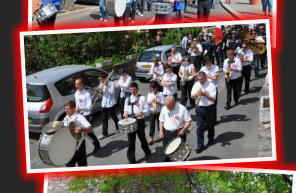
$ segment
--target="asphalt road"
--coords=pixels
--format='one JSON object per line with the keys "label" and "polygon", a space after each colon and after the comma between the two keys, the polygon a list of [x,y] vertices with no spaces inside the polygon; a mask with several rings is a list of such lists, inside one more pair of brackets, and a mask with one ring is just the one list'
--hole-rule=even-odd
{"label": "asphalt road", "polygon": [[[69,11],[65,13],[58,14],[55,25],[56,28],[62,28],[83,27],[93,26],[104,27],[113,25],[114,20],[111,15],[108,22],[100,21],[99,19],[101,15],[98,5],[86,5],[76,4],[77,7],[83,7],[82,9],[78,9],[73,11]],[[220,0],[216,0],[216,4],[214,9],[211,9],[210,20],[217,20],[234,19],[220,4]],[[146,8],[143,17],[136,15],[136,22],[131,25],[137,25],[154,24],[154,16],[155,16],[152,12],[148,12]],[[184,15],[184,21],[189,22],[194,22],[198,21],[197,14],[197,8],[193,7],[192,5],[188,5],[186,11]],[[172,23],[178,23],[182,21],[177,20],[175,13],[172,13]]]}
{"label": "asphalt road", "polygon": [[[194,150],[197,142],[196,135],[196,130],[195,113],[194,109],[188,110],[193,120],[187,136],[187,143],[193,148],[187,161],[216,160],[242,158],[256,158],[258,153],[258,138],[259,116],[259,103],[260,97],[259,92],[264,84],[267,68],[260,71],[260,77],[254,80],[254,73],[252,72],[250,87],[250,93],[247,95],[242,95],[238,106],[233,107],[227,111],[224,108],[226,100],[226,92],[224,78],[224,74],[220,72],[218,84],[219,93],[218,100],[218,123],[215,128],[216,134],[214,144],[208,147],[198,155]],[[115,129],[113,120],[109,118],[109,132],[110,136],[100,141],[102,149],[98,152],[92,155],[93,146],[88,139],[86,142],[88,157],[88,165],[93,166],[129,164],[126,156],[127,148],[127,136],[124,134],[115,134]],[[46,168],[53,168],[53,166],[46,165],[39,159],[37,146],[39,135],[34,134],[30,134],[30,145],[31,169]],[[158,140],[158,132],[156,128],[155,138],[156,142],[149,148],[154,152],[148,162],[151,163],[158,163],[163,161],[164,157],[162,147],[162,141]],[[137,163],[145,163],[144,154],[140,146],[140,143],[137,137],[136,142],[136,155]],[[139,92],[143,95],[147,95],[149,88],[149,82],[138,82],[139,86]],[[94,131],[97,136],[101,135],[100,115],[98,113],[94,127]],[[146,120],[146,137],[148,140],[149,122]],[[205,134],[205,146],[207,143],[207,131]],[[180,97],[180,91],[178,91],[178,97]]]}

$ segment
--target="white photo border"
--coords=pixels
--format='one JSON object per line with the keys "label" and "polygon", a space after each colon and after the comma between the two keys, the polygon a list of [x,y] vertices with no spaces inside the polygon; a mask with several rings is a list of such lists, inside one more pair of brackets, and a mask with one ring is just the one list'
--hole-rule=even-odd
{"label": "white photo border", "polygon": [[[155,25],[141,26],[118,27],[98,28],[75,29],[67,30],[59,30],[37,31],[32,31],[20,32],[21,57],[22,79],[23,86],[22,90],[23,94],[23,109],[24,115],[25,137],[26,159],[26,165],[27,173],[40,173],[55,172],[78,171],[87,171],[111,169],[143,168],[154,167],[181,166],[203,164],[235,163],[244,162],[276,161],[277,157],[276,150],[275,131],[274,104],[273,91],[274,93],[273,87],[271,51],[270,32],[270,26],[269,19],[261,19],[259,20],[245,20],[221,22],[194,23],[178,24]],[[271,133],[272,145],[272,157],[239,158],[227,159],[219,160],[193,161],[153,163],[132,164],[110,165],[94,166],[62,168],[55,168],[33,169],[31,168],[30,159],[30,151],[28,121],[27,103],[26,100],[27,96],[26,91],[26,79],[25,75],[26,73],[25,64],[24,36],[31,35],[42,35],[59,34],[80,33],[97,32],[118,31],[135,30],[156,29],[173,28],[198,27],[224,25],[258,24],[262,24],[263,22],[266,26],[266,30],[268,71],[269,84],[270,106]]]}

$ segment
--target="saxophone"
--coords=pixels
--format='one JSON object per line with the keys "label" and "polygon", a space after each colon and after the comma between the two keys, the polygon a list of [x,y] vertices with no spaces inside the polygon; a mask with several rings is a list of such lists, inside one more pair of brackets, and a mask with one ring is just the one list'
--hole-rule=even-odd
{"label": "saxophone", "polygon": [[192,53],[193,51],[196,55],[200,55],[200,53],[199,49],[196,44],[192,44],[191,47]]}
{"label": "saxophone", "polygon": [[227,70],[225,74],[226,76],[226,81],[229,82],[230,80],[230,69],[229,71],[231,64],[235,62],[236,61],[232,60],[229,59],[227,64],[228,66],[227,65]]}

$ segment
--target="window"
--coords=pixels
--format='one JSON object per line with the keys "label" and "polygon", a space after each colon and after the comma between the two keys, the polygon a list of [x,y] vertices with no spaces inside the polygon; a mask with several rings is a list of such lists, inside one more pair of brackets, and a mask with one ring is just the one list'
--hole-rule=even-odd
{"label": "window", "polygon": [[46,85],[33,85],[27,84],[26,89],[27,87],[27,102],[42,102],[47,100],[50,96],[48,89],[47,89]]}
{"label": "window", "polygon": [[98,79],[101,72],[102,71],[96,70],[88,70],[83,73],[83,74],[85,82],[85,85],[92,87],[97,87],[99,85],[99,81]]}
{"label": "window", "polygon": [[57,82],[55,85],[57,89],[60,93],[62,96],[66,96],[69,95],[74,94],[76,90],[75,85],[75,80],[79,77],[81,77],[81,73],[76,73]]}
{"label": "window", "polygon": [[160,61],[161,59],[161,51],[146,51],[142,53],[139,57],[138,62],[153,62],[153,57],[155,57],[155,56],[159,58]]}

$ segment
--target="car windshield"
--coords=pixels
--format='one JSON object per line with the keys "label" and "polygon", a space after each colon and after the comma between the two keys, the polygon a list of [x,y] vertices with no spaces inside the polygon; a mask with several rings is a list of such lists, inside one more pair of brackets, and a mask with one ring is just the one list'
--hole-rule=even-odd
{"label": "car windshield", "polygon": [[153,61],[153,57],[157,56],[160,60],[161,58],[161,51],[146,51],[142,53],[139,57],[138,62],[151,62]]}
{"label": "car windshield", "polygon": [[42,102],[50,98],[50,95],[48,90],[46,86],[44,85],[33,85],[27,84],[26,89],[27,87],[27,102]]}

